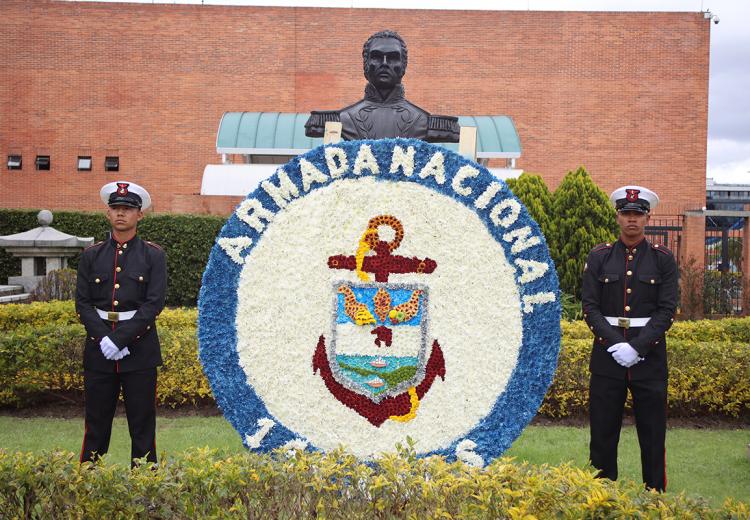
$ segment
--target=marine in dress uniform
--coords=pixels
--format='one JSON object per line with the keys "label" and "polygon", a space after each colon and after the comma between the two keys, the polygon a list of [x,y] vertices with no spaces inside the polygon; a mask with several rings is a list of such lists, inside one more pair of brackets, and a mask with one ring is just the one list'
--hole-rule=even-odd
{"label": "marine in dress uniform", "polygon": [[665,443],[667,390],[667,363],[665,334],[672,324],[678,297],[678,269],[672,253],[662,245],[650,243],[643,234],[651,212],[658,202],[658,196],[648,189],[638,186],[625,186],[614,191],[609,198],[617,210],[617,221],[621,231],[619,239],[613,243],[598,245],[589,253],[583,275],[582,300],[584,319],[595,336],[590,361],[590,461],[599,471],[598,476],[616,480],[618,475],[617,464],[617,451],[627,391],[631,392],[640,448],[643,480],[647,488],[664,491],[666,487]]}
{"label": "marine in dress uniform", "polygon": [[108,451],[113,419],[119,394],[122,389],[131,441],[131,459],[146,457],[147,461],[156,462],[155,432],[157,368],[162,362],[155,320],[164,307],[167,279],[165,252],[157,245],[141,239],[136,235],[137,225],[152,202],[148,192],[134,183],[119,181],[104,185],[99,195],[108,206],[107,217],[112,225],[111,237],[84,250],[80,259],[77,278],[76,309],[87,334],[84,351],[85,431],[80,458],[81,462],[92,460]]}

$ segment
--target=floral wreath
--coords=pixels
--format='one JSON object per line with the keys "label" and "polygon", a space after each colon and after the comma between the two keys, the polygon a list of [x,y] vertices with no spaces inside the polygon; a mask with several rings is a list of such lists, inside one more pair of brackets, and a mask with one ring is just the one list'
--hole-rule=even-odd
{"label": "floral wreath", "polygon": [[416,140],[350,141],[318,147],[282,166],[242,201],[219,233],[203,276],[198,324],[200,358],[218,404],[248,448],[266,451],[280,447],[330,450],[341,444],[366,459],[409,437],[415,440],[418,455],[441,455],[480,466],[503,453],[535,415],[555,372],[560,343],[558,278],[540,229],[508,187],[482,166],[444,148]]}

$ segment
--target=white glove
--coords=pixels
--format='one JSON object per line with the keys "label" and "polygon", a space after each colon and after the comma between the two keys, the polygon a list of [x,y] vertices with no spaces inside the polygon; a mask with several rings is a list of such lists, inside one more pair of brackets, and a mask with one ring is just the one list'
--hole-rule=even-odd
{"label": "white glove", "polygon": [[100,342],[100,348],[102,352],[106,359],[111,360],[115,360],[115,356],[119,354],[120,350],[110,339],[109,337],[104,337]]}
{"label": "white glove", "polygon": [[628,343],[623,342],[611,346],[607,349],[612,355],[615,361],[622,366],[627,368],[631,367],[643,359],[644,358],[639,357],[639,353]]}
{"label": "white glove", "polygon": [[113,359],[113,360],[117,361],[121,359],[130,354],[128,347],[125,347],[117,353]]}

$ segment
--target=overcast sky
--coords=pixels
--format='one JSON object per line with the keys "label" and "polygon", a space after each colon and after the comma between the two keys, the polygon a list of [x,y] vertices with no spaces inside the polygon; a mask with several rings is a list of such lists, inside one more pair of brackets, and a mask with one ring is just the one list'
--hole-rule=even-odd
{"label": "overcast sky", "polygon": [[[666,11],[682,11],[695,12],[709,10],[720,20],[718,24],[711,23],[711,34],[707,176],[721,183],[750,183],[750,0],[494,0],[432,0],[426,1],[406,0],[161,0],[155,3],[181,3],[196,4],[302,6],[372,8],[406,8],[504,10]],[[129,0],[152,4],[153,0]]]}

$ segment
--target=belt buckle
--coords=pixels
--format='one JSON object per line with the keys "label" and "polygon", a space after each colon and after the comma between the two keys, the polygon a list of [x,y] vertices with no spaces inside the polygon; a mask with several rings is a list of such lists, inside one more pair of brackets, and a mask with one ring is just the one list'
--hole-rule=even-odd
{"label": "belt buckle", "polygon": [[625,328],[627,328],[626,329],[630,327],[630,318],[620,317],[618,317],[618,327]]}
{"label": "belt buckle", "polygon": [[118,322],[119,320],[119,313],[117,312],[107,312],[107,320],[113,322]]}

